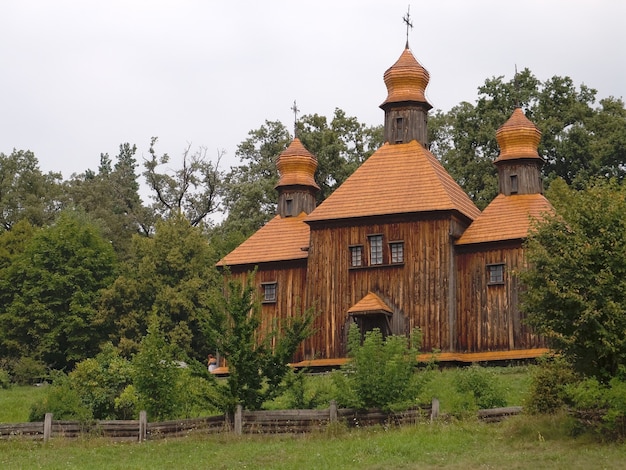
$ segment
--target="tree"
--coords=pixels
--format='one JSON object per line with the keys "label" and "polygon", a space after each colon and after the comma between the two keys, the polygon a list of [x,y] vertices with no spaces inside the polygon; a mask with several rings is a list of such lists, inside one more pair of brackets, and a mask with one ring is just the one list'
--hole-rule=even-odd
{"label": "tree", "polygon": [[10,155],[0,154],[0,231],[10,230],[14,224],[23,219],[35,226],[43,226],[51,222],[57,215],[60,204],[60,190],[59,186],[61,175],[57,173],[42,174],[39,168],[37,159],[31,151],[14,150]]}
{"label": "tree", "polygon": [[105,237],[109,239],[121,259],[126,259],[130,250],[131,240],[134,234],[148,235],[154,231],[154,217],[151,210],[144,206],[139,195],[138,175],[134,172],[137,166],[135,155],[136,146],[125,143],[120,145],[119,152],[114,165],[108,154],[101,154],[99,167],[97,173],[91,170],[79,175],[74,175],[66,184],[66,191],[68,198],[68,203],[75,207],[80,207],[94,220],[99,222]]}
{"label": "tree", "polygon": [[110,338],[127,356],[137,352],[139,344],[147,332],[149,316],[154,313],[168,341],[177,353],[200,360],[205,359],[211,347],[204,339],[200,326],[209,312],[211,299],[220,283],[215,266],[217,260],[199,226],[194,228],[182,214],[176,214],[168,219],[157,222],[155,236],[134,238],[129,258],[122,268],[120,276],[103,292],[98,321],[102,328],[110,334]]}
{"label": "tree", "polygon": [[97,228],[84,214],[72,211],[63,211],[53,226],[38,230],[26,243],[23,251],[14,258],[9,266],[0,272],[0,295],[3,307],[0,313],[0,346],[4,354],[12,357],[29,356],[43,361],[51,367],[60,369],[71,366],[78,361],[96,353],[100,344],[104,338],[101,330],[95,326],[94,321],[100,291],[114,280],[116,265],[116,257],[110,243],[102,237]]}
{"label": "tree", "polygon": [[312,334],[311,328],[313,317],[312,312],[306,312],[299,316],[284,320],[282,324],[274,326],[274,330],[261,333],[260,306],[253,298],[255,290],[250,277],[245,285],[232,279],[228,284],[227,293],[214,308],[204,327],[209,339],[227,359],[229,370],[227,385],[219,387],[223,398],[223,408],[231,413],[239,403],[248,410],[259,410],[264,402],[276,397],[281,391],[281,383],[289,369],[288,364],[301,342]]}
{"label": "tree", "polygon": [[571,361],[578,372],[606,381],[617,374],[620,365],[626,364],[626,221],[626,188],[614,181],[596,180],[585,189],[578,192],[557,179],[550,188],[549,195],[558,215],[539,223],[527,241],[528,270],[522,273],[522,279],[527,287],[522,306],[528,317],[529,324],[547,338],[552,348]]}
{"label": "tree", "polygon": [[495,136],[497,130],[510,116],[515,106],[521,106],[527,117],[535,123],[542,133],[539,152],[545,159],[543,174],[548,184],[556,178],[563,178],[567,183],[582,187],[589,178],[600,177],[622,179],[626,173],[626,111],[621,100],[613,98],[601,99],[599,107],[594,107],[597,91],[584,85],[576,88],[571,78],[555,76],[541,83],[528,69],[524,69],[513,79],[507,82],[501,77],[488,79],[478,90],[479,94],[475,105],[465,102],[453,107],[448,113],[438,112],[429,121],[429,137],[431,149],[450,173],[472,198],[479,208],[484,208],[497,194],[496,170],[492,163],[498,157],[498,148]]}
{"label": "tree", "polygon": [[206,217],[218,209],[222,177],[219,166],[223,151],[218,152],[216,164],[206,159],[207,150],[203,148],[192,154],[190,144],[183,153],[182,168],[175,170],[170,174],[157,172],[157,167],[169,163],[170,158],[167,154],[157,157],[155,146],[157,138],[153,137],[151,141],[149,152],[151,157],[144,162],[145,171],[144,175],[149,186],[153,192],[154,207],[155,212],[165,218],[181,213],[185,215],[190,222],[192,226],[197,226],[204,222]]}

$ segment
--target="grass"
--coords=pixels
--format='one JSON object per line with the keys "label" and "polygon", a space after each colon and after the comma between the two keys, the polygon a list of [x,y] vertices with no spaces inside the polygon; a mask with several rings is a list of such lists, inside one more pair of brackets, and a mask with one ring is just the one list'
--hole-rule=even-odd
{"label": "grass", "polygon": [[27,422],[29,415],[31,405],[36,402],[42,399],[45,393],[45,386],[40,387],[32,386],[13,386],[8,389],[0,389],[0,423],[4,423]]}
{"label": "grass", "polygon": [[46,444],[24,440],[0,441],[0,465],[3,469],[32,468],[85,468],[130,469],[139,468],[290,469],[294,468],[319,469],[335,468],[350,469],[379,469],[388,468],[409,469],[460,468],[553,469],[622,468],[626,457],[626,446],[622,444],[601,444],[585,436],[571,437],[571,424],[565,416],[541,418],[520,416],[498,424],[486,424],[473,421],[425,424],[389,430],[381,428],[351,430],[336,428],[325,433],[306,435],[235,436],[231,435],[194,435],[189,437],[136,443],[119,443],[98,439],[73,441],[58,439]]}

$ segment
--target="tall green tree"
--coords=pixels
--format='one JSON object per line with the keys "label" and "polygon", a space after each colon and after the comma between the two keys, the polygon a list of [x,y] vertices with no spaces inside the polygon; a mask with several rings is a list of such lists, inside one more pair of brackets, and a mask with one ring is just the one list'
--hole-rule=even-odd
{"label": "tall green tree", "polygon": [[220,387],[223,409],[232,412],[239,403],[244,409],[259,410],[264,402],[273,398],[282,392],[281,384],[289,369],[288,363],[292,358],[301,342],[312,334],[313,312],[305,312],[298,316],[285,320],[271,331],[261,331],[260,305],[254,298],[255,288],[249,279],[245,285],[232,279],[228,284],[226,294],[219,299],[205,325],[205,330],[209,339],[226,358],[229,369],[227,384]]}
{"label": "tall green tree", "polygon": [[522,273],[522,279],[527,287],[522,306],[531,325],[548,339],[552,347],[570,361],[578,372],[606,381],[615,376],[626,361],[626,250],[626,188],[614,181],[597,180],[586,189],[578,191],[569,187],[560,179],[551,185],[549,196],[556,209],[558,216],[547,218],[538,225],[527,241],[528,270]]}
{"label": "tall green tree", "polygon": [[26,241],[23,251],[13,259],[10,265],[1,271],[0,286],[2,308],[0,312],[0,346],[4,354],[11,357],[29,356],[42,361],[54,368],[70,367],[78,361],[96,353],[100,344],[104,338],[101,330],[94,324],[100,292],[114,280],[117,259],[110,243],[102,237],[96,226],[82,212],[64,211],[52,226],[41,229]]}
{"label": "tall green tree", "polygon": [[99,223],[105,237],[109,239],[121,259],[127,259],[133,234],[148,235],[154,231],[154,216],[151,210],[145,207],[139,195],[139,187],[136,157],[136,146],[125,143],[120,145],[119,152],[114,161],[106,154],[101,154],[99,167],[97,172],[90,170],[78,175],[74,175],[65,185],[68,202],[72,207],[81,207],[91,218]]}
{"label": "tall green tree", "polygon": [[626,111],[621,100],[613,98],[602,99],[596,107],[596,90],[583,85],[577,88],[571,78],[555,76],[541,83],[527,68],[508,81],[501,77],[488,79],[478,90],[478,98],[475,104],[463,102],[446,113],[439,111],[429,121],[429,138],[433,152],[479,207],[484,208],[497,194],[496,170],[492,164],[499,152],[495,135],[498,128],[505,123],[516,106],[521,106],[527,117],[533,121],[543,133],[538,152],[545,158],[543,173],[547,184],[558,177],[581,188],[587,180],[596,177],[615,177],[621,180],[626,173]]}
{"label": "tall green tree", "polygon": [[14,150],[10,155],[0,154],[0,231],[10,230],[14,224],[23,219],[35,226],[43,226],[53,221],[58,214],[61,196],[60,185],[61,174],[57,173],[43,174],[39,168],[39,163],[32,151]]}
{"label": "tall green tree", "polygon": [[137,352],[139,344],[147,332],[149,316],[154,314],[167,339],[179,356],[185,355],[203,361],[211,349],[211,345],[206,343],[200,325],[208,315],[211,299],[221,282],[214,266],[217,260],[200,227],[193,227],[181,213],[157,222],[155,236],[148,238],[135,236],[128,261],[124,264],[121,274],[103,293],[99,319],[102,328],[110,334],[110,339],[127,355]]}

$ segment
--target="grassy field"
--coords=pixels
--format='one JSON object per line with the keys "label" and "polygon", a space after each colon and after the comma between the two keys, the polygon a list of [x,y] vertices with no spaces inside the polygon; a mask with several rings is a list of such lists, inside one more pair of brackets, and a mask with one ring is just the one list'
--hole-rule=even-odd
{"label": "grassy field", "polygon": [[134,469],[145,468],[280,469],[326,469],[330,468],[353,469],[429,469],[440,468],[463,469],[489,468],[504,469],[622,469],[626,460],[626,444],[601,444],[587,437],[572,437],[568,418],[518,416],[498,424],[485,424],[471,421],[425,424],[390,430],[380,428],[353,430],[338,428],[320,434],[289,436],[278,435],[268,436],[196,435],[183,438],[123,444],[97,439],[74,441],[54,439],[48,443],[25,441],[0,441],[0,469],[33,468],[79,468]]}
{"label": "grassy field", "polygon": [[[324,432],[305,435],[248,435],[240,437],[228,434],[214,435],[195,434],[187,437],[150,441],[143,443],[119,443],[97,438],[75,440],[53,439],[48,443],[19,440],[0,441],[0,469],[35,468],[76,468],[137,469],[141,468],[290,469],[294,468],[311,469],[323,468],[368,469],[398,468],[403,469],[460,468],[552,469],[625,468],[626,444],[603,444],[587,435],[574,436],[572,421],[567,416],[537,417],[521,415],[497,424],[484,424],[473,418],[462,420],[449,418],[433,424],[424,423],[399,429],[374,428],[349,430],[341,426],[331,428]],[[43,387],[14,387],[8,390],[0,390],[0,422],[19,422],[27,420],[30,405],[46,392]],[[507,405],[523,405],[530,379],[529,367],[492,368],[506,393]],[[454,369],[445,369],[436,373],[436,377],[424,392],[424,397],[435,396],[440,399],[443,412],[454,412],[459,398],[454,391]],[[327,375],[314,378],[317,385],[330,379]]]}

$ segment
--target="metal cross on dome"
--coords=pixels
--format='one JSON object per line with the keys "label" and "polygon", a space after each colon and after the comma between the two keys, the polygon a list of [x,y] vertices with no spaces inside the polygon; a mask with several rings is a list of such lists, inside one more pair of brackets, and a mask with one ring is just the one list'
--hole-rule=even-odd
{"label": "metal cross on dome", "polygon": [[301,111],[297,108],[296,101],[295,99],[291,108],[294,114],[294,137],[297,137],[297,120],[298,112]]}
{"label": "metal cross on dome", "polygon": [[409,31],[410,27],[411,29],[413,28],[413,24],[410,20],[410,4],[409,4],[407,9],[407,13],[403,18],[403,20],[406,24],[407,29],[406,34],[406,48],[410,47],[409,46]]}

